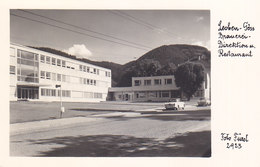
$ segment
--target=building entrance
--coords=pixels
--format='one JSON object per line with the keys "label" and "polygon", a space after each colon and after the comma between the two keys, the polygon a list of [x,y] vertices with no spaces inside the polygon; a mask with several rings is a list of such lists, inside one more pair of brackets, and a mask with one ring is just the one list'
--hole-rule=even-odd
{"label": "building entrance", "polygon": [[34,99],[39,99],[39,88],[37,87],[19,87],[18,85],[17,90],[17,96],[18,100]]}

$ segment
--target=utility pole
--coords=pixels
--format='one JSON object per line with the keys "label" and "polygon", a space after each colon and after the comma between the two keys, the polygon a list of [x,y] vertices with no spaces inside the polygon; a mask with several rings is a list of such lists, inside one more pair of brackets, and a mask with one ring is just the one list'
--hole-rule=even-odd
{"label": "utility pole", "polygon": [[60,118],[62,118],[62,115],[64,111],[65,113],[65,109],[62,105],[62,92],[61,85],[57,85],[54,87],[59,88],[60,88]]}

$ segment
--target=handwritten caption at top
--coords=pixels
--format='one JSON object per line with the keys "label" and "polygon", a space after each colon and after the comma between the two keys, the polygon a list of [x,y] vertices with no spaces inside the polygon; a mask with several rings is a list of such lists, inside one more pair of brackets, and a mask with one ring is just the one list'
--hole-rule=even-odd
{"label": "handwritten caption at top", "polygon": [[224,23],[221,19],[218,24],[218,53],[219,57],[253,57],[253,51],[256,47],[254,43],[252,43],[252,35],[253,37],[255,31],[255,27],[248,22],[244,22],[240,25],[236,26],[237,25],[233,25],[229,22]]}

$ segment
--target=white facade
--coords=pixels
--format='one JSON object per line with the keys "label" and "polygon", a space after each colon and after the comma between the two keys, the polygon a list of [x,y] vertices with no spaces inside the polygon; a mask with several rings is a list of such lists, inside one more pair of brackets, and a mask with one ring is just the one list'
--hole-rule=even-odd
{"label": "white facade", "polygon": [[[136,102],[155,101],[168,101],[173,98],[180,98],[185,96],[176,85],[175,83],[175,79],[173,75],[168,75],[170,76],[163,76],[141,77],[133,77],[132,80],[132,87],[115,87],[109,88],[109,100],[120,101],[132,101]],[[208,100],[210,97],[210,80],[209,75],[210,74],[206,73],[205,81],[203,83],[201,88],[195,93],[194,98],[199,97],[206,97]]]}
{"label": "white facade", "polygon": [[[35,49],[15,44],[11,44],[10,49],[10,100],[55,101],[59,101],[62,94],[62,101],[77,102],[94,102],[105,101],[108,93],[108,88],[111,87],[111,70],[84,62],[79,60],[45,52]],[[56,88],[56,85],[61,85],[61,87]],[[60,89],[62,93],[60,94]]]}
{"label": "white facade", "polygon": [[135,102],[142,101],[167,101],[172,98],[176,98],[181,96],[178,86],[176,88],[174,76],[170,75],[172,76],[163,76],[141,77],[133,77],[132,80],[132,87],[114,88],[110,88],[109,91],[111,100],[122,101],[137,101]]}

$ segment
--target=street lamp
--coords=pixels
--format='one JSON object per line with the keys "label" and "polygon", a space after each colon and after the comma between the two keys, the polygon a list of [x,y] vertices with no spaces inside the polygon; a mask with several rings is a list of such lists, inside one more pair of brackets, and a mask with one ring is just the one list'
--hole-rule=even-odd
{"label": "street lamp", "polygon": [[61,85],[55,85],[56,88],[60,88],[60,118],[62,118],[62,115],[64,111],[65,113],[65,109],[62,105],[62,92]]}

